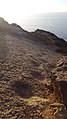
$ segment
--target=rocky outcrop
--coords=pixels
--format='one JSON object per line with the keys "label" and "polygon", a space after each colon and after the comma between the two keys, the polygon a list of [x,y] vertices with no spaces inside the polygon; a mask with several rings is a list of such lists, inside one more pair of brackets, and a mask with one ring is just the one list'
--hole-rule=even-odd
{"label": "rocky outcrop", "polygon": [[53,72],[51,76],[51,83],[53,86],[54,92],[55,90],[56,96],[57,94],[59,98],[60,96],[60,103],[62,101],[66,106],[67,108],[67,93],[66,95],[67,89],[67,60],[66,59],[62,59],[58,61],[56,66],[53,70],[52,72]]}
{"label": "rocky outcrop", "polygon": [[[58,53],[60,53],[66,55],[67,55],[67,42],[64,41],[64,39],[58,38],[55,34],[48,32],[50,31],[46,31],[38,29],[34,32],[31,32],[31,34],[36,42],[40,42],[43,43],[48,46],[52,46],[54,50]],[[60,41],[61,41],[61,42],[60,43]]]}

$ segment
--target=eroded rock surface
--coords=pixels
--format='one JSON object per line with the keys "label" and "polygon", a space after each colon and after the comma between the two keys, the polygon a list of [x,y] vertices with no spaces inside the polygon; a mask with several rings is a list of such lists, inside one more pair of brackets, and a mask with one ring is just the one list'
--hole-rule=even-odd
{"label": "eroded rock surface", "polygon": [[[36,30],[35,32],[31,32],[31,33],[24,30],[19,26],[15,24],[9,25],[5,20],[0,18],[0,119],[49,119],[57,119],[62,117],[62,119],[66,119],[67,111],[66,113],[67,99],[67,93],[66,95],[67,87],[67,56],[66,51],[62,53],[56,51],[59,47],[59,45],[66,49],[67,48],[67,44],[62,38],[62,40],[53,34],[49,32],[41,30]],[[61,98],[57,94],[54,89],[54,84],[51,83],[51,74],[52,72],[52,75],[56,75],[56,80],[59,86],[60,86],[60,90],[62,95],[63,104],[62,105],[62,101],[60,102],[59,103],[59,98]]]}

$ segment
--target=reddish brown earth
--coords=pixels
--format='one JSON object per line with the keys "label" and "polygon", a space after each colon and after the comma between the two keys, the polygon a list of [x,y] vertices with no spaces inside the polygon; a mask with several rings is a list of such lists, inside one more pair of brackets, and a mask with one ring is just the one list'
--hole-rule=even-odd
{"label": "reddish brown earth", "polygon": [[66,109],[67,105],[67,59],[67,44],[64,40],[59,38],[53,34],[49,32],[37,29],[35,32],[28,32],[24,30],[19,26],[15,24],[10,25],[5,21],[1,18],[0,19],[0,119],[67,119],[67,113]]}

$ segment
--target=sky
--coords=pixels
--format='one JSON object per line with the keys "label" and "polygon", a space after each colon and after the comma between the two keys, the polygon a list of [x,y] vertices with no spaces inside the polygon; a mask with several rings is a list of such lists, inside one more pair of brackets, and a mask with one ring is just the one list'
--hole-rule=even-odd
{"label": "sky", "polygon": [[10,23],[15,22],[19,24],[19,23],[21,20],[22,19],[26,17],[28,17],[32,15],[43,13],[54,12],[67,12],[67,0],[0,0],[0,17],[2,17]]}

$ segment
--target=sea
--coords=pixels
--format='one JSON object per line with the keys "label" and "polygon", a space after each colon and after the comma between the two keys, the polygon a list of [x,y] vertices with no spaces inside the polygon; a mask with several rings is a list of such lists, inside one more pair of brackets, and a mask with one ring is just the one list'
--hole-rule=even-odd
{"label": "sea", "polygon": [[53,33],[59,37],[62,38],[67,41],[67,12],[62,12],[64,13],[45,13],[41,14],[33,15],[23,18],[22,19],[20,23],[21,27],[28,31],[35,31],[37,29],[41,29],[47,31],[49,31]]}

